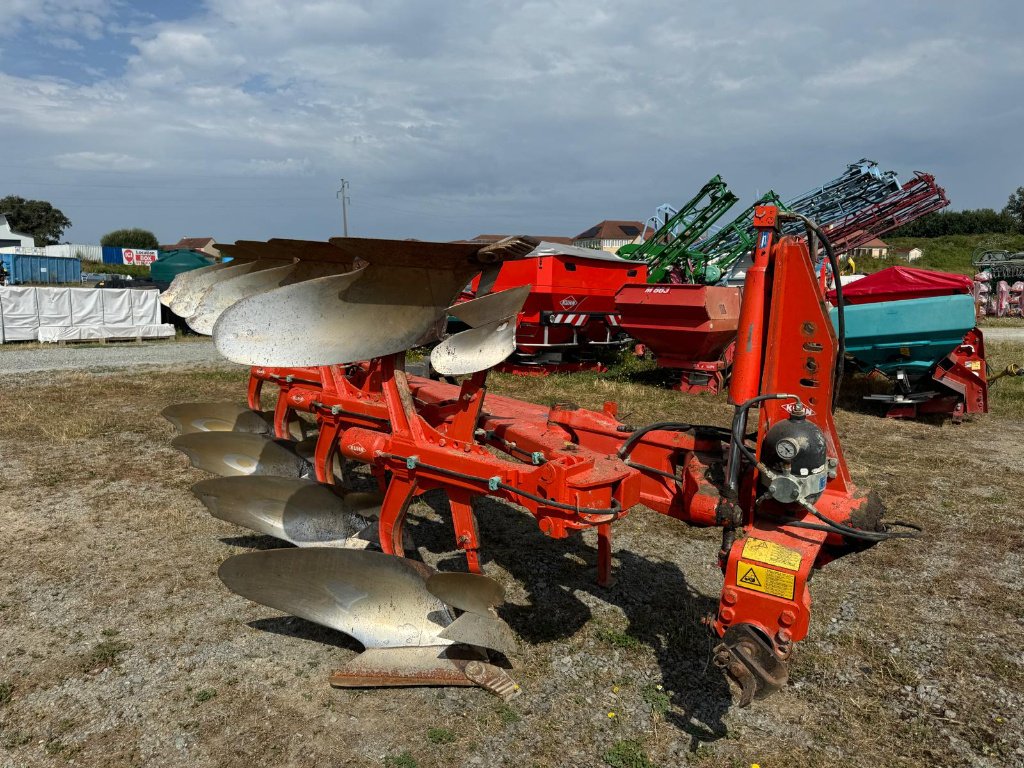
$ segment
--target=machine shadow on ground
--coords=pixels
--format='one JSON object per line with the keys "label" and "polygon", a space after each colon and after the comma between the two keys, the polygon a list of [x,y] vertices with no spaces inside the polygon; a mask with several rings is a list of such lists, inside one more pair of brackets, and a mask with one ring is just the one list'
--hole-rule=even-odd
{"label": "machine shadow on ground", "polygon": [[[719,602],[693,589],[677,564],[647,558],[622,548],[614,552],[613,584],[606,589],[596,583],[597,550],[577,534],[557,541],[542,534],[533,517],[490,497],[480,499],[476,505],[482,563],[493,562],[505,570],[523,586],[529,603],[525,605],[506,603],[498,612],[526,643],[537,644],[567,639],[583,629],[594,618],[592,610],[576,593],[582,592],[621,609],[628,623],[624,632],[615,634],[609,648],[641,644],[653,650],[662,676],[662,686],[679,712],[666,712],[667,720],[692,737],[692,747],[727,735],[723,718],[733,704],[728,682],[710,662],[713,639],[700,619],[714,613]],[[455,537],[443,492],[430,492],[421,497],[437,514],[441,521],[409,517],[416,544],[434,553],[451,553],[438,564],[442,570],[464,570],[464,556],[450,549]]]}

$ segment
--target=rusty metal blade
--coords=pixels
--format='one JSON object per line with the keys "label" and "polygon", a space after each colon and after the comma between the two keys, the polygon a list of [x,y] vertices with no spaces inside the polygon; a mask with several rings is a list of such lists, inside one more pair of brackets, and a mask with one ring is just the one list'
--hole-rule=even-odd
{"label": "rusty metal blade", "polygon": [[356,493],[340,496],[326,486],[314,481],[274,476],[233,476],[207,479],[192,486],[192,491],[214,517],[301,546],[348,546],[347,540],[372,524],[363,514],[363,509],[378,516],[382,497],[378,494]]}
{"label": "rusty metal blade", "polygon": [[452,300],[472,276],[482,268],[482,259],[498,259],[516,255],[529,247],[516,238],[499,248],[416,242],[333,239],[340,260],[354,261],[362,256],[369,265],[344,275],[308,280],[244,299],[224,312],[214,328],[214,338],[220,353],[230,360],[249,365],[268,365],[289,367],[349,363],[396,353],[437,338],[438,326]]}
{"label": "rusty metal blade", "polygon": [[233,556],[224,562],[219,571],[220,579],[235,593],[259,603],[340,631],[355,638],[367,648],[446,645],[450,642],[438,636],[452,620],[448,608],[427,591],[424,582],[431,568],[406,559],[369,551],[317,547],[260,551]]}
{"label": "rusty metal blade", "polygon": [[165,407],[160,413],[182,434],[212,431],[226,431],[249,432],[259,434],[268,434],[272,432],[273,414],[268,412],[257,412],[238,404],[226,402],[212,402],[208,403],[182,403]]}
{"label": "rusty metal blade", "polygon": [[199,302],[195,311],[187,320],[189,327],[198,334],[210,335],[217,319],[226,309],[241,299],[279,287],[295,268],[293,263],[282,263],[278,261],[258,261],[252,272],[217,283],[208,290]]}
{"label": "rusty metal blade", "polygon": [[381,648],[368,649],[331,674],[331,686],[344,688],[361,687],[465,686],[477,685],[505,699],[518,695],[520,689],[504,669],[488,662],[483,651],[462,646],[425,646],[419,647]]}
{"label": "rusty metal blade", "polygon": [[452,646],[415,646],[407,647],[368,649],[351,660],[343,667],[332,672],[329,684],[338,688],[371,687],[452,686],[476,686],[475,682],[467,677],[460,664],[445,654]]}
{"label": "rusty metal blade", "polygon": [[493,615],[492,608],[504,603],[505,593],[503,586],[495,580],[483,575],[459,572],[446,572],[432,574],[427,581],[427,590],[447,604],[459,610],[487,616]]}
{"label": "rusty metal blade", "polygon": [[256,270],[258,262],[247,261],[242,263],[234,262],[229,263],[221,269],[196,276],[177,291],[168,306],[174,313],[183,318],[191,317],[195,312],[205,294],[216,284],[230,279],[244,275]]}
{"label": "rusty metal blade", "polygon": [[206,276],[229,267],[232,263],[217,263],[204,267],[180,273],[173,278],[167,289],[161,293],[159,300],[165,306],[170,307],[179,294],[186,290],[189,284],[206,278]]}
{"label": "rusty metal blade", "polygon": [[475,613],[465,613],[460,616],[440,634],[441,637],[459,643],[498,651],[510,657],[515,650],[515,637],[510,627],[502,620],[494,616],[488,616]]}
{"label": "rusty metal blade", "polygon": [[302,476],[308,464],[285,444],[252,433],[216,431],[180,435],[172,440],[171,445],[186,454],[194,467],[223,476],[246,475],[274,475],[296,478]]}
{"label": "rusty metal blade", "polygon": [[[229,255],[251,259],[293,260],[298,259],[329,262],[334,265],[334,272],[350,271],[352,267],[351,259],[347,260],[341,256],[336,248],[330,242],[279,238],[273,238],[266,241],[239,240],[232,244],[215,244],[216,248]],[[338,269],[337,265],[347,264],[347,269]]]}

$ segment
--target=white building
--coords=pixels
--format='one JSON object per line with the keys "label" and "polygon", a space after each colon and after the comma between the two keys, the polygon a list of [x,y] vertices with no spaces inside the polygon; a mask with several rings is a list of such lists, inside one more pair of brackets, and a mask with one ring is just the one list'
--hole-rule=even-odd
{"label": "white building", "polygon": [[7,248],[11,247],[20,248],[35,248],[34,238],[30,235],[13,231],[4,213],[0,213],[0,248]]}
{"label": "white building", "polygon": [[918,247],[910,249],[907,255],[907,259],[912,262],[921,259],[923,255],[923,250]]}
{"label": "white building", "polygon": [[637,221],[605,220],[574,237],[572,244],[577,247],[603,250],[614,254],[623,245],[636,243],[644,229],[643,223]]}

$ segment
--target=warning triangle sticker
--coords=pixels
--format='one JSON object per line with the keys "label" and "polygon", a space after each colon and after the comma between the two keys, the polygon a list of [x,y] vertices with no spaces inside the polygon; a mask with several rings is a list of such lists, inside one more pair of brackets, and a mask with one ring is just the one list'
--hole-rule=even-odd
{"label": "warning triangle sticker", "polygon": [[739,582],[745,584],[761,587],[762,585],[753,569],[754,568],[748,568],[747,572],[739,579]]}

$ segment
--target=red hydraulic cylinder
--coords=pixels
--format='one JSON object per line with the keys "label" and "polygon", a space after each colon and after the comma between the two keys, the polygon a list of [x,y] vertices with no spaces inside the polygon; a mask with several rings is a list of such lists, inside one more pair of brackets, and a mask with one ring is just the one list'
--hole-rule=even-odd
{"label": "red hydraulic cylinder", "polygon": [[778,209],[773,206],[757,206],[754,215],[754,225],[758,230],[758,238],[751,269],[747,272],[740,314],[738,340],[729,392],[729,402],[738,405],[760,395],[760,383],[762,371],[767,283],[767,268],[771,251],[777,232]]}

